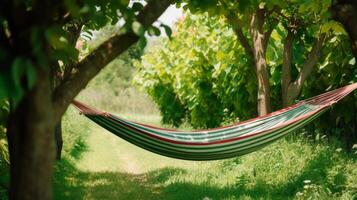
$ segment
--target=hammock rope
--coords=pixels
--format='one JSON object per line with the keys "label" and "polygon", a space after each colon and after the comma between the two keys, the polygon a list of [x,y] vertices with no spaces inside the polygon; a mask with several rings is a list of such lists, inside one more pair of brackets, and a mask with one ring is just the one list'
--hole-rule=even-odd
{"label": "hammock rope", "polygon": [[110,132],[135,145],[150,151],[164,156],[188,160],[215,160],[229,158],[246,154],[258,150],[291,132],[307,124],[319,116],[331,106],[346,96],[357,88],[357,83],[356,83],[301,101],[296,104],[260,117],[218,128],[190,131],[181,131],[156,127],[123,119],[110,113],[99,111],[78,101],[73,101],[73,105],[83,114],[90,119]]}

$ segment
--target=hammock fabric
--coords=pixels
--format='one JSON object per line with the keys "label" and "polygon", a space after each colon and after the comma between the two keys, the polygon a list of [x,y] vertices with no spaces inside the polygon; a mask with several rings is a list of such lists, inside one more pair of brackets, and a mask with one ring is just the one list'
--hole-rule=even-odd
{"label": "hammock fabric", "polygon": [[93,121],[114,134],[133,144],[150,151],[164,156],[188,160],[213,160],[229,158],[246,154],[257,150],[275,141],[284,136],[288,133],[302,127],[316,118],[329,108],[333,104],[337,102],[353,91],[357,88],[357,82],[350,85],[328,92],[300,102],[291,106],[274,112],[267,115],[231,125],[213,129],[193,131],[180,131],[155,127],[126,120],[109,113],[98,111],[75,100],[73,104],[79,111]]}

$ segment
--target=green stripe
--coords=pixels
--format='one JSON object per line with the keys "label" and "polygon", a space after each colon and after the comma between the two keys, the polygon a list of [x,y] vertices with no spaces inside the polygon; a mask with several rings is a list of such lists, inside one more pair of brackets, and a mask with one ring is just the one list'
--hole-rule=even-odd
{"label": "green stripe", "polygon": [[[152,128],[147,127],[127,120],[125,120],[116,116],[113,117],[115,117],[119,120],[134,126],[136,126],[148,131],[153,132],[160,134],[160,133],[169,135],[169,136],[173,134],[180,134],[197,135],[204,135],[207,133],[212,134],[230,130],[242,126],[247,126],[249,125],[255,127],[259,126],[258,122],[263,123],[267,121],[273,120],[279,117],[285,117],[281,115],[286,115],[291,113],[289,112],[296,112],[296,110],[301,109],[307,109],[305,108],[311,109],[312,105],[303,104],[302,105],[287,111],[280,114],[279,114],[265,118],[260,119],[250,122],[243,124],[239,124],[235,126],[230,127],[223,129],[208,131],[189,132],[177,131],[168,131]],[[317,106],[313,106],[314,108]]]}
{"label": "green stripe", "polygon": [[307,109],[309,110],[305,109],[302,110],[298,113],[294,112],[289,117],[285,116],[284,118],[278,120],[272,121],[269,123],[260,126],[250,127],[243,127],[245,126],[236,127],[232,130],[215,134],[209,133],[202,135],[203,134],[198,134],[195,132],[191,133],[191,135],[186,135],[182,137],[178,134],[172,134],[171,132],[166,134],[162,134],[162,132],[155,134],[158,132],[154,131],[151,131],[151,129],[146,129],[141,127],[143,126],[139,125],[136,125],[132,123],[128,124],[128,122],[119,118],[115,117],[115,119],[120,121],[128,126],[137,128],[141,130],[145,130],[145,132],[150,132],[150,134],[154,134],[164,138],[171,139],[179,141],[204,142],[204,141],[209,142],[232,138],[253,132],[256,132],[264,129],[268,129],[273,127],[288,120],[292,119],[307,113],[307,112],[311,111],[311,108]]}
{"label": "green stripe", "polygon": [[[116,124],[117,122],[106,118],[102,116],[87,116],[97,123],[112,132],[126,140],[136,145],[153,152],[170,157],[193,160],[204,160],[221,159],[235,156],[244,154],[248,152],[254,151],[255,149],[259,149],[276,140],[284,135],[288,132],[294,130],[299,127],[307,123],[313,119],[308,118],[295,124],[288,126],[283,129],[277,131],[252,138],[243,141],[235,142],[232,143],[234,144],[213,146],[198,146],[193,149],[183,145],[168,145],[167,142],[159,141],[155,139],[134,131],[129,131],[126,127],[121,124]],[[250,144],[246,143],[250,141],[254,142]],[[250,149],[241,150],[244,148],[242,147]],[[118,129],[118,125],[122,127]],[[130,135],[121,134],[123,133],[129,134]],[[198,147],[200,150],[196,151]]]}

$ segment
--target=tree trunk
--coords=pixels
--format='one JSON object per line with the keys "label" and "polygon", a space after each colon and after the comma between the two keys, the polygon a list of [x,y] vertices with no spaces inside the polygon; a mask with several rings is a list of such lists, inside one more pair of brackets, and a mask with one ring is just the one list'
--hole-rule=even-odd
{"label": "tree trunk", "polygon": [[[62,124],[61,118],[55,125],[54,131],[53,132],[56,146],[56,160],[60,160],[61,159],[61,155],[63,143],[62,134]],[[61,74],[61,69],[59,65],[58,66],[58,62],[56,63],[53,62],[51,65],[52,66],[51,71],[52,92],[53,93],[54,92],[56,87],[60,84],[62,79],[61,76],[58,75]],[[69,68],[73,68],[68,66],[64,69]]]}
{"label": "tree trunk", "polygon": [[254,60],[255,58],[256,72],[258,84],[258,92],[257,96],[258,110],[258,114],[261,116],[267,114],[271,111],[270,98],[270,89],[267,72],[267,67],[266,63],[265,58],[260,55],[265,54],[262,50],[259,45],[256,45],[260,43],[259,40],[258,41],[254,41],[255,45],[255,53]]}
{"label": "tree trunk", "polygon": [[288,30],[288,33],[285,39],[284,44],[283,56],[282,73],[282,94],[283,106],[285,107],[293,104],[295,99],[298,97],[302,89],[303,85],[305,81],[311,73],[314,67],[317,63],[319,59],[322,46],[326,36],[325,34],[320,34],[316,40],[311,50],[308,55],[308,57],[305,61],[304,64],[295,81],[292,81],[291,75],[292,57],[294,35],[292,31]]}
{"label": "tree trunk", "polygon": [[27,93],[20,103],[12,108],[9,118],[7,133],[9,144],[10,158],[11,166],[10,171],[11,175],[10,186],[10,199],[14,200],[35,199],[39,200],[46,199],[52,199],[52,177],[55,154],[54,136],[53,132],[54,128],[53,113],[51,97],[51,84],[49,80],[49,74],[46,69],[42,67],[38,67],[38,77],[41,77],[41,80],[37,81],[33,89]]}
{"label": "tree trunk", "polygon": [[[52,199],[52,176],[55,157],[55,125],[60,119],[73,99],[101,69],[140,39],[138,36],[131,32],[113,36],[77,63],[75,72],[53,91],[49,66],[51,54],[49,41],[45,37],[44,31],[54,26],[66,26],[56,11],[62,10],[62,2],[36,1],[27,5],[22,3],[12,3],[12,1],[5,1],[10,15],[5,17],[11,37],[5,37],[11,45],[10,49],[14,57],[9,58],[9,64],[3,66],[11,68],[10,64],[17,58],[25,58],[31,61],[37,76],[36,82],[32,90],[24,92],[24,96],[16,106],[13,103],[7,127],[7,134],[9,145],[11,168],[10,199],[37,199]],[[150,27],[173,1],[151,0],[135,18],[145,27]],[[27,80],[25,79],[20,82],[25,85],[22,89],[27,90]],[[1,41],[3,34],[0,30]]]}
{"label": "tree trunk", "polygon": [[283,96],[283,103],[284,107],[292,105],[294,102],[298,97],[301,91],[301,88],[302,86],[296,84],[296,82],[292,82],[294,83],[290,83],[288,89],[286,93],[282,94]]}
{"label": "tree trunk", "polygon": [[62,132],[62,121],[60,120],[55,126],[55,135],[56,151],[56,160],[60,160],[61,158],[61,154],[63,145]]}
{"label": "tree trunk", "polygon": [[251,35],[253,42],[253,52],[254,60],[256,68],[256,72],[258,84],[258,92],[257,96],[258,110],[258,114],[261,116],[267,114],[271,111],[270,96],[270,89],[268,77],[267,67],[266,58],[265,60],[266,52],[266,46],[267,40],[266,36],[263,31],[264,15],[263,11],[257,11],[257,13],[253,15],[251,25]]}
{"label": "tree trunk", "polygon": [[357,60],[357,1],[355,0],[338,0],[336,4],[332,6],[332,12],[333,18],[341,23],[342,23],[350,38],[352,51],[354,55],[354,56]]}
{"label": "tree trunk", "polygon": [[291,69],[293,45],[294,33],[290,30],[288,30],[288,33],[284,41],[283,59],[282,70],[282,97],[283,107],[289,106],[292,102],[293,101],[291,93],[289,90],[289,87],[291,83]]}

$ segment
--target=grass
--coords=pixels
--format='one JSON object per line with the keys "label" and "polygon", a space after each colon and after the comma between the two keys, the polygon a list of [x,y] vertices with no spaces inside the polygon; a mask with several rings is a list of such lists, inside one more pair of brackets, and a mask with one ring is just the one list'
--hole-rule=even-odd
{"label": "grass", "polygon": [[[203,162],[186,161],[164,157],[141,149],[115,136],[81,116],[73,108],[69,108],[63,120],[64,154],[63,159],[57,163],[54,184],[55,199],[143,199],[147,200],[154,199],[176,200],[197,199],[203,200],[218,199],[232,200],[237,199],[324,199],[357,199],[357,154],[351,153],[347,154],[332,140],[328,142],[325,138],[312,142],[307,135],[299,134],[281,140],[257,152],[244,156],[226,160]],[[130,86],[131,72],[125,66],[121,66],[114,62],[90,83],[88,87],[79,95],[78,99],[98,108],[117,113],[128,119],[161,126],[159,113],[153,102],[144,94],[137,91],[134,87]],[[118,70],[127,71],[128,77],[115,77],[112,72]],[[190,129],[186,124],[183,129]]]}
{"label": "grass", "polygon": [[[69,133],[73,136],[74,129],[77,136],[77,141],[81,141],[80,148],[73,144],[75,150],[69,150],[70,145],[66,146],[64,159],[58,163],[55,178],[55,199],[206,199],[344,199],[357,199],[357,156],[340,151],[337,145],[329,143],[323,139],[314,143],[308,140],[306,136],[291,137],[284,139],[257,152],[241,157],[226,160],[203,162],[186,161],[168,158],[145,151],[111,134],[93,123],[89,123],[85,118],[76,114],[70,109],[64,120],[65,128],[65,135],[70,128]],[[127,118],[151,124],[159,124],[159,116],[144,116],[126,115]]]}

